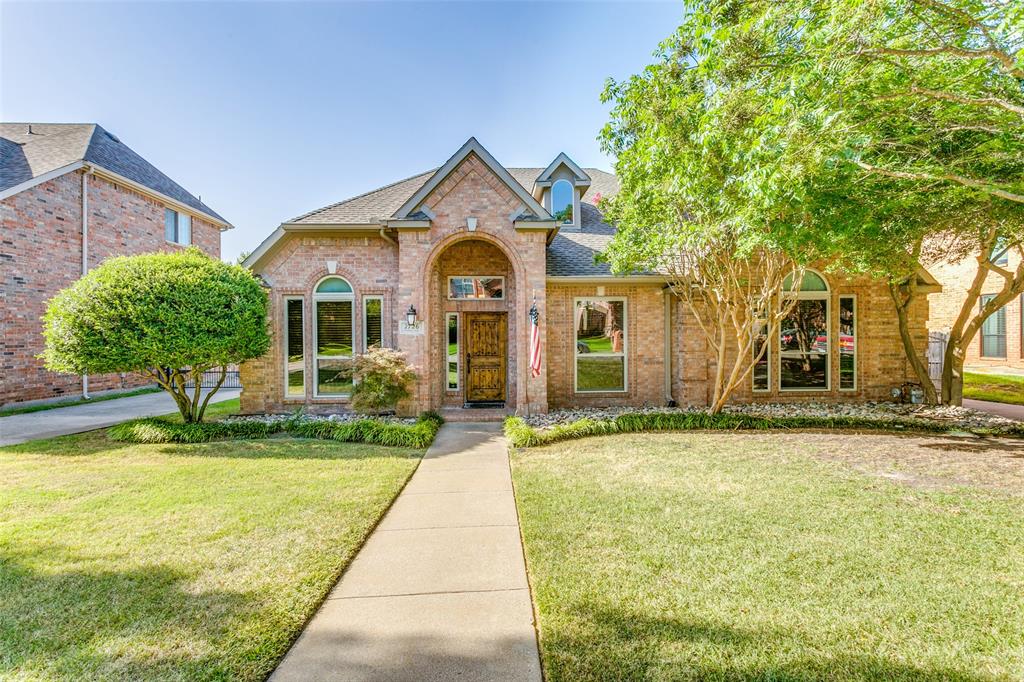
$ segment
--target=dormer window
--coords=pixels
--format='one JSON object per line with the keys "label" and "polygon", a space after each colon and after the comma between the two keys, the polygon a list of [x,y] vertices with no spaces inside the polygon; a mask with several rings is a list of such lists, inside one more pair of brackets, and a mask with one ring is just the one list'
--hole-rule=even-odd
{"label": "dormer window", "polygon": [[563,179],[557,181],[552,185],[551,194],[551,213],[558,222],[563,225],[570,225],[574,224],[574,191],[572,183]]}

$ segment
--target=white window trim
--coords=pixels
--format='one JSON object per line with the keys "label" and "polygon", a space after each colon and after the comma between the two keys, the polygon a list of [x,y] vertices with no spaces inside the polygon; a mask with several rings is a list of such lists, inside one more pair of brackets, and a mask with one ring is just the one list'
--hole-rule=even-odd
{"label": "white window trim", "polygon": [[[985,336],[999,336],[997,335],[986,335],[984,328],[984,323],[978,327],[978,335],[979,341],[978,356],[980,359],[995,360],[1006,360],[1009,356],[1009,333],[1006,312],[1009,306],[1008,303],[1004,305],[991,314],[985,321],[994,320],[997,315],[1003,313],[1003,322],[1004,332],[1002,336],[1004,340],[1005,351],[1003,355],[985,355]],[[999,294],[983,294],[979,296],[979,311],[983,310],[988,301],[995,297]]]}
{"label": "white window trim", "polygon": [[780,343],[776,342],[779,348],[777,367],[777,384],[779,392],[792,393],[824,393],[831,392],[831,373],[832,351],[831,301],[832,291],[827,279],[819,272],[808,267],[805,273],[813,273],[820,277],[827,287],[826,291],[812,291],[808,292],[798,291],[794,293],[783,293],[783,299],[812,300],[824,300],[826,305],[825,315],[826,319],[825,325],[828,343],[826,354],[826,384],[824,388],[808,387],[796,387],[784,388],[782,382],[781,369],[784,355]]}
{"label": "white window trim", "polygon": [[[176,246],[187,247],[193,245],[193,238],[194,216],[185,212],[179,210],[165,205],[164,238],[165,242]],[[187,242],[183,242],[168,240],[166,234],[166,211],[172,211],[175,215],[175,231],[176,235],[180,235],[180,220],[183,215],[189,217],[189,238]]]}
{"label": "white window trim", "polygon": [[361,342],[362,352],[365,353],[369,351],[368,336],[368,312],[367,301],[376,300],[380,301],[381,321],[381,338],[380,345],[384,348],[384,297],[381,295],[364,295],[362,298],[362,337]]}
{"label": "white window trim", "polygon": [[[858,333],[859,317],[858,303],[856,294],[843,294],[838,296],[838,307],[841,311],[842,306],[841,304],[843,299],[851,299],[853,303],[853,386],[850,388],[842,388],[842,361],[841,334],[837,334],[837,351],[839,366],[839,390],[843,392],[853,392],[858,390],[858,363],[859,337]],[[842,321],[837,313],[837,327]]]}
{"label": "white window trim", "polygon": [[[338,393],[320,394],[319,389],[319,363],[320,359],[332,360],[341,359],[346,356],[321,356],[318,352],[318,318],[317,304],[322,301],[351,301],[353,306],[352,325],[353,355],[348,357],[354,357],[355,353],[356,342],[355,292],[350,281],[337,275],[329,275],[317,281],[313,288],[312,321],[313,347],[312,345],[313,375],[314,382],[312,388],[314,398],[323,398],[336,399],[349,398],[352,393]],[[327,279],[343,279],[354,291],[347,293],[316,293],[316,289]]]}
{"label": "white window trim", "polygon": [[[572,347],[574,371],[574,393],[581,394],[624,394],[629,392],[629,354],[630,334],[628,330],[629,313],[627,297],[621,297],[590,296],[573,298],[572,319],[573,332],[572,341]],[[592,353],[584,354],[588,357],[623,357],[623,389],[581,390],[578,385],[578,360],[582,355],[577,352],[578,332],[576,318],[576,311],[579,303],[589,301],[614,302],[622,301],[623,305],[623,312],[622,329],[624,333],[623,349],[621,353]]]}
{"label": "white window trim", "polygon": [[555,186],[560,182],[565,182],[569,184],[571,189],[573,209],[573,221],[570,223],[558,223],[558,227],[578,227],[580,224],[580,193],[574,182],[564,178],[559,178],[552,183],[551,187],[548,191],[548,202],[547,208],[550,214],[554,217],[553,202],[553,191]]}
{"label": "white window trim", "polygon": [[[462,329],[460,316],[458,312],[449,312],[445,314],[445,327],[444,340],[445,354],[443,378],[444,380],[445,391],[455,393],[461,390],[461,361]],[[448,334],[449,322],[453,317],[456,321],[456,335],[457,333],[455,362],[456,366],[456,380],[454,389],[449,385],[448,378],[448,365],[450,361],[447,350],[448,346]]]}
{"label": "white window trim", "polygon": [[[283,335],[284,385],[284,400],[305,400],[307,383],[306,378],[308,371],[306,365],[305,338],[306,340],[305,319],[305,313],[304,296],[285,296],[283,299],[283,322],[282,327],[283,331]],[[302,391],[301,395],[294,395],[289,393],[289,367],[288,344],[289,331],[288,322],[288,301],[299,300],[302,304],[303,336],[303,378]]]}
{"label": "white window trim", "polygon": [[[767,379],[767,386],[764,388],[757,388],[754,383],[756,379],[755,375],[756,365],[751,369],[751,389],[754,394],[765,394],[771,392],[771,375],[772,353],[772,342],[770,325],[767,319],[762,318],[763,325],[767,328],[765,358],[768,364]],[[756,352],[756,345],[751,352],[753,357]]]}
{"label": "white window trim", "polygon": [[[505,300],[506,284],[505,277],[498,275],[455,275],[447,277],[447,293],[446,291],[447,300],[454,301],[467,301],[471,302],[480,301],[490,301]],[[497,298],[487,298],[483,299],[469,298],[460,298],[451,296],[451,282],[455,279],[468,279],[499,279],[502,283],[502,296]]]}

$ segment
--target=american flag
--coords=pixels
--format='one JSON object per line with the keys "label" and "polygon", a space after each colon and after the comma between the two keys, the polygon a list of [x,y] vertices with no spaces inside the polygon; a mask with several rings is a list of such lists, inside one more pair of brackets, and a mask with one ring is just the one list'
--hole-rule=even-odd
{"label": "american flag", "polygon": [[539,314],[536,303],[535,297],[528,314],[531,325],[530,356],[530,366],[533,377],[540,376],[541,370],[541,346],[539,328]]}

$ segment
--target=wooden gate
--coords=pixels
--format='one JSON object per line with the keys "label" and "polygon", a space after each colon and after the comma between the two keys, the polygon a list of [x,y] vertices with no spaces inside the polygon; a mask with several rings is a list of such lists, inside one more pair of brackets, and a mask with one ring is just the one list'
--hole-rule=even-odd
{"label": "wooden gate", "polygon": [[929,340],[927,354],[929,376],[935,385],[939,386],[941,379],[943,367],[944,356],[948,342],[948,334],[941,332],[929,332]]}

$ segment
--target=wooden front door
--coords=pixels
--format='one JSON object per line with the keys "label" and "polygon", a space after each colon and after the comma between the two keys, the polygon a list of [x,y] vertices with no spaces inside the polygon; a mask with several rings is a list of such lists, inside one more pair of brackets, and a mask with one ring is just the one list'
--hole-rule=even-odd
{"label": "wooden front door", "polygon": [[466,313],[466,402],[493,401],[504,401],[506,397],[506,381],[507,315],[503,313]]}

